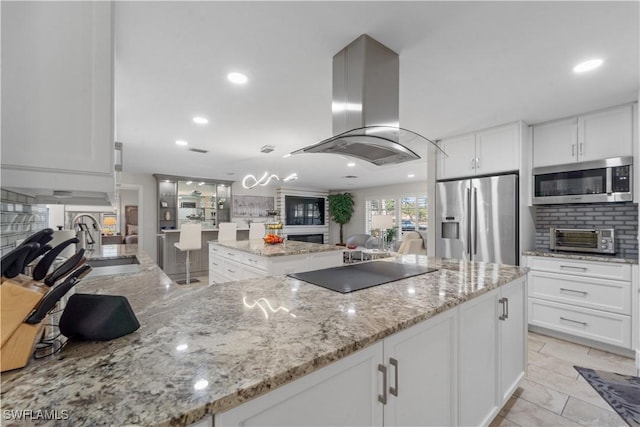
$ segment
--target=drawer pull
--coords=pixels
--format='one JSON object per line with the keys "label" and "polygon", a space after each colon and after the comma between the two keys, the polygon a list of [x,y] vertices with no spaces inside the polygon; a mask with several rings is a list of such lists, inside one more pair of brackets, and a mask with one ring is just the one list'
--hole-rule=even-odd
{"label": "drawer pull", "polygon": [[235,271],[228,269],[226,270],[231,273],[235,273]]}
{"label": "drawer pull", "polygon": [[583,322],[574,320],[567,318],[561,316],[560,319],[566,321],[574,323],[584,325],[582,326],[587,326],[587,322]]}
{"label": "drawer pull", "polygon": [[390,361],[390,365],[394,367],[394,371],[395,375],[394,380],[395,378],[395,387],[390,387],[389,390],[390,394],[391,394],[397,397],[398,395],[398,361],[394,358],[390,358],[389,361]]}
{"label": "drawer pull", "polygon": [[560,268],[563,269],[573,270],[576,271],[587,272],[588,269],[585,267],[580,267],[564,265],[560,265]]}
{"label": "drawer pull", "polygon": [[235,256],[235,254],[233,253],[226,253],[230,256]]}
{"label": "drawer pull", "polygon": [[378,401],[386,406],[387,402],[387,369],[385,365],[379,364],[378,367],[378,371],[382,373],[383,381],[383,393],[382,395],[378,394]]}
{"label": "drawer pull", "polygon": [[508,316],[507,313],[507,298],[501,298],[497,301],[501,304],[502,308],[502,313],[499,317],[499,320],[506,320]]}
{"label": "drawer pull", "polygon": [[564,288],[560,288],[560,291],[577,293],[581,294],[585,296],[588,295],[588,292]]}

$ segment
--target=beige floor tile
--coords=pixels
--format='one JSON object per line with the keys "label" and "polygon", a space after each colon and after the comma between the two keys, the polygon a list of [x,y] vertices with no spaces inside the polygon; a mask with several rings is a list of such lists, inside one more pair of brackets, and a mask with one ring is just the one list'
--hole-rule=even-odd
{"label": "beige floor tile", "polygon": [[548,410],[560,415],[569,397],[567,394],[558,391],[526,379],[526,378],[522,380],[517,396],[522,399],[526,400]]}
{"label": "beige floor tile", "polygon": [[544,347],[539,351],[541,353],[549,355],[569,361],[574,361],[576,357],[583,356],[587,356],[590,349],[589,347],[552,338],[553,341],[546,342]]}
{"label": "beige floor tile", "polygon": [[558,374],[563,375],[569,378],[576,379],[579,374],[574,368],[574,363],[551,355],[537,352],[529,351],[528,356],[528,363],[547,369]]}
{"label": "beige floor tile", "polygon": [[528,349],[536,352],[540,351],[545,344],[545,342],[539,339],[537,339],[536,334],[529,333],[528,342]]}
{"label": "beige floor tile", "polygon": [[610,407],[586,381],[582,380],[581,376],[577,379],[570,379],[562,375],[558,375],[553,372],[535,365],[529,365],[527,375],[527,379],[565,394],[576,397],[586,402],[590,403],[606,410],[613,411]]}
{"label": "beige floor tile", "polygon": [[626,426],[626,424],[622,418],[615,413],[590,404],[574,397],[570,397],[562,414],[566,418],[570,419],[580,424],[590,426],[607,426],[611,427],[616,426]]}
{"label": "beige floor tile", "polygon": [[524,427],[529,426],[580,426],[578,424],[553,412],[532,403],[519,397],[509,408],[505,416],[506,420]]}
{"label": "beige floor tile", "polygon": [[625,375],[636,375],[635,361],[634,359],[610,353],[597,349],[591,348],[584,363],[590,362],[593,366],[589,366],[590,368],[595,369],[608,370],[606,371],[616,372]]}
{"label": "beige floor tile", "polygon": [[497,415],[491,423],[490,423],[489,427],[520,427],[519,425],[507,419],[501,415]]}

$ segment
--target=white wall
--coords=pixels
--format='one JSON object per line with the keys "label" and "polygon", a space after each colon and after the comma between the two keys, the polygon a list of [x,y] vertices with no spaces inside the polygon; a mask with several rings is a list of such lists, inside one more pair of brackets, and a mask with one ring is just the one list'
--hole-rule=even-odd
{"label": "white wall", "polygon": [[135,174],[122,172],[120,179],[120,184],[124,186],[128,185],[139,186],[142,190],[143,201],[141,206],[137,203],[139,207],[138,213],[139,217],[139,230],[141,234],[141,238],[139,242],[143,249],[153,260],[157,262],[157,200],[157,184],[155,178],[150,174]]}

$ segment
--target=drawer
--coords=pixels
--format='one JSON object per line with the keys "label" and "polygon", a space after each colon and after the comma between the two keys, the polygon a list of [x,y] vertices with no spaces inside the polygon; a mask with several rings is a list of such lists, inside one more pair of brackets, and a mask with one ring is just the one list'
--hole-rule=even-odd
{"label": "drawer", "polygon": [[529,324],[554,330],[576,336],[629,349],[631,348],[631,318],[628,316],[558,303],[529,298],[528,304]]}
{"label": "drawer", "polygon": [[533,270],[547,271],[559,273],[602,278],[616,280],[631,281],[631,264],[584,261],[543,257],[529,257],[528,266]]}
{"label": "drawer", "polygon": [[265,257],[255,255],[246,253],[243,253],[240,259],[240,261],[248,266],[262,270],[265,272],[268,270],[268,259]]}
{"label": "drawer", "polygon": [[536,271],[530,271],[529,276],[529,296],[589,308],[629,315],[631,314],[631,283],[619,281],[600,279]]}

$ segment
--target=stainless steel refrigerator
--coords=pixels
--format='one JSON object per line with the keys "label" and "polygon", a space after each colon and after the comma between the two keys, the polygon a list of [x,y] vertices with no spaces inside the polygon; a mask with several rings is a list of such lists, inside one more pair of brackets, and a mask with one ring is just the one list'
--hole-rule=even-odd
{"label": "stainless steel refrigerator", "polygon": [[436,254],[441,257],[515,265],[519,264],[518,247],[518,175],[511,174],[453,181],[438,182],[436,189]]}

